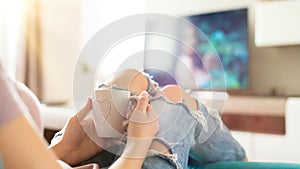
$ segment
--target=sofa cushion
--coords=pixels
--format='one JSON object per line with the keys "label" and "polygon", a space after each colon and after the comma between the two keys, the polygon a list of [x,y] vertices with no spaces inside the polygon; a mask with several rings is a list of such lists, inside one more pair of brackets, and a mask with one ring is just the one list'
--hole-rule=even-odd
{"label": "sofa cushion", "polygon": [[[300,169],[300,164],[287,163],[269,162],[251,162],[233,161],[226,161],[222,162],[218,162],[205,165],[204,169]],[[203,168],[201,165],[199,169],[201,169]],[[195,167],[194,169],[196,169]]]}

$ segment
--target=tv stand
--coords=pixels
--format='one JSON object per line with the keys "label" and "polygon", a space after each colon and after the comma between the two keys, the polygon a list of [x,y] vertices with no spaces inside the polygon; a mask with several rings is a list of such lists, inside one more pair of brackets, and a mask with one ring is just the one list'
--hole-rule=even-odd
{"label": "tv stand", "polygon": [[224,122],[229,128],[233,130],[244,131],[248,131],[261,133],[280,134],[285,134],[285,113],[286,97],[274,97],[266,96],[244,95],[229,95],[229,98],[225,102],[224,112],[222,117]]}

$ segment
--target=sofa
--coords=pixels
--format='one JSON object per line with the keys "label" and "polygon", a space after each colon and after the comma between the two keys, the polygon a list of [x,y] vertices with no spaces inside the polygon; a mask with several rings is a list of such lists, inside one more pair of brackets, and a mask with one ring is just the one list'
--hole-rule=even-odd
{"label": "sofa", "polygon": [[194,164],[190,164],[189,166],[189,169],[300,169],[300,164],[288,163],[269,162],[252,162],[234,161],[222,161],[224,162],[219,162],[208,164],[203,166]]}

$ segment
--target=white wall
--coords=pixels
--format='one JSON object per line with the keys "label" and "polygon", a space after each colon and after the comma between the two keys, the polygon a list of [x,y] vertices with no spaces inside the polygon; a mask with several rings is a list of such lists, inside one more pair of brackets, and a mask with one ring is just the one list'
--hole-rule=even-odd
{"label": "white wall", "polygon": [[[115,0],[67,0],[63,1],[43,0],[41,3],[41,22],[42,44],[43,66],[43,87],[44,91],[43,96],[43,102],[50,103],[55,103],[72,101],[73,97],[73,77],[76,63],[81,51],[92,36],[103,27],[123,17],[139,13],[145,13],[145,5],[144,1],[136,0],[123,1]],[[85,80],[93,80],[90,74],[91,71],[83,71],[85,63],[80,63],[79,65],[82,70],[82,76],[86,76]],[[89,90],[85,86],[86,82],[77,82],[82,84],[82,91],[78,91],[86,94],[85,90]],[[83,94],[82,95],[83,99],[88,97]]]}
{"label": "white wall", "polygon": [[[300,31],[299,33],[300,22],[295,22],[295,18],[300,18],[300,11],[299,13],[300,5],[300,0],[291,0],[289,1],[260,1],[256,3],[255,9],[255,16],[256,20],[255,29],[255,44],[258,46],[262,46],[269,47],[267,46],[285,45],[289,45],[300,44]],[[288,8],[288,12],[277,12],[283,10],[283,11],[287,10]]]}
{"label": "white wall", "polygon": [[81,49],[80,48],[80,0],[66,0],[62,2],[61,1],[43,0],[41,3],[41,24],[42,44],[43,66],[43,102],[53,103],[69,101],[72,97],[72,90],[73,74],[76,61]]}
{"label": "white wall", "polygon": [[[178,0],[146,0],[148,9],[148,12],[156,12],[180,16],[201,13],[230,9],[247,6],[249,10],[249,20],[250,64],[250,88],[253,93],[266,95],[270,94],[272,89],[276,89],[277,94],[288,95],[300,95],[300,79],[298,75],[300,71],[300,45],[291,46],[260,48],[254,46],[254,15],[255,10],[254,7],[257,0],[225,0],[221,1],[215,0],[190,0],[186,1]],[[283,13],[290,11],[287,8],[286,11],[279,11]],[[295,23],[298,18],[295,18]]]}
{"label": "white wall", "polygon": [[16,78],[17,63],[17,59],[22,57],[25,53],[25,34],[24,36],[25,28],[25,12],[26,2],[13,0],[11,1],[0,0],[0,61],[9,74],[12,78]]}

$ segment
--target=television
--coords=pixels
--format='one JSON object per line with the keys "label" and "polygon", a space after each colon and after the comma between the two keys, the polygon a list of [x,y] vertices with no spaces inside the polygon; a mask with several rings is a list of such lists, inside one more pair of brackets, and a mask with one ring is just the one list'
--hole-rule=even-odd
{"label": "television", "polygon": [[[150,52],[149,56],[145,55],[145,72],[149,73],[153,78],[156,81],[162,86],[169,84],[180,84],[184,88],[205,90],[214,89],[212,90],[220,89],[237,90],[249,88],[249,60],[248,37],[248,12],[247,8],[241,8],[202,14],[184,16],[183,19],[190,23],[199,30],[197,33],[189,28],[176,25],[172,25],[176,31],[184,34],[184,42],[189,48],[173,39],[152,35],[146,36],[146,49],[159,49],[160,53],[154,54]],[[214,69],[210,68],[217,64],[217,62],[221,62],[221,67],[219,64],[219,69]],[[186,71],[178,69],[178,61],[180,60],[181,67],[185,67]],[[148,29],[154,29],[155,21],[148,25]],[[187,59],[182,59],[183,52]],[[212,78],[214,78],[214,84],[212,89]],[[217,79],[222,76],[224,79]],[[200,31],[201,36],[198,35]]]}

